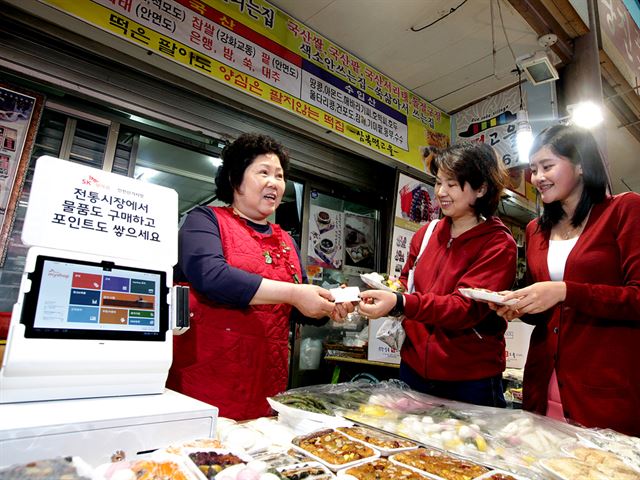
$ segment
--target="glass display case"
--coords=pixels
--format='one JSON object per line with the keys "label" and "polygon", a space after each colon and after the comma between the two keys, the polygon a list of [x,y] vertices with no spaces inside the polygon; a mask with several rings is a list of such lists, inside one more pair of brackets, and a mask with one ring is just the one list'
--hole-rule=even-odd
{"label": "glass display case", "polygon": [[[330,289],[343,285],[364,287],[359,274],[381,270],[383,257],[387,254],[383,249],[380,199],[371,195],[371,203],[338,196],[311,186],[306,193],[305,204],[304,236],[301,240],[301,252],[309,282]],[[336,366],[324,363],[324,357],[330,352],[339,354],[343,352],[349,356],[366,362],[367,352],[367,321],[353,313],[345,322],[328,322],[323,325],[298,325],[293,328],[294,342],[291,370],[291,384],[296,386],[330,381]]]}

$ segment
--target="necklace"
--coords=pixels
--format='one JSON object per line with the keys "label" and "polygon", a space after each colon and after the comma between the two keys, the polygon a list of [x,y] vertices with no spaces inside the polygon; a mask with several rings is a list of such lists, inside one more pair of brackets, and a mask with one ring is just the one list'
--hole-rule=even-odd
{"label": "necklace", "polygon": [[564,240],[568,240],[576,237],[582,232],[585,220],[578,225],[574,226],[569,222],[567,222],[568,227],[563,227],[563,230],[556,232],[560,238]]}
{"label": "necklace", "polygon": [[568,240],[576,236],[577,231],[578,231],[580,226],[576,227],[572,227],[561,233],[560,232],[560,237],[564,240]]}

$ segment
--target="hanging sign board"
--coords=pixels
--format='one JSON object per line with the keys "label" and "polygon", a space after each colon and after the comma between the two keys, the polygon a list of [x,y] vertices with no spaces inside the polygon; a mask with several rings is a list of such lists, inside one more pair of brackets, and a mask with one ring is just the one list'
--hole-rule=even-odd
{"label": "hanging sign board", "polygon": [[231,1],[213,0],[97,0],[91,1],[41,0],[41,1],[159,56],[297,115],[312,123],[422,171],[421,152],[426,145],[441,147],[448,145],[450,138],[450,118],[445,113],[332,42],[264,0]]}
{"label": "hanging sign board", "polygon": [[[475,104],[455,114],[456,131],[455,142],[476,141],[485,143],[494,148],[498,156],[509,170],[510,175],[508,188],[522,197],[526,197],[526,187],[525,172],[520,169],[510,169],[520,164],[516,140],[516,115],[520,107],[520,96],[518,87],[514,87]],[[525,106],[527,98],[522,98]]]}

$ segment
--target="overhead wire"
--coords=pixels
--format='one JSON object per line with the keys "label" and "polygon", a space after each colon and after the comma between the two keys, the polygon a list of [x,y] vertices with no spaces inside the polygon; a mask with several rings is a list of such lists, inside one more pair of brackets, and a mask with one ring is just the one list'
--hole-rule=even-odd
{"label": "overhead wire", "polygon": [[495,24],[494,1],[497,3],[501,26],[506,42],[516,65],[516,69],[510,71],[509,74],[516,72],[517,66],[517,60],[509,39],[507,33],[500,4],[500,0],[489,0],[490,6],[491,41],[492,43],[492,75],[495,79],[502,80],[508,75],[499,76],[497,73],[497,67],[496,63],[497,51],[495,35]]}
{"label": "overhead wire", "polygon": [[[512,55],[514,61],[517,65],[517,59],[510,42],[507,33],[503,18],[500,0],[496,0],[501,24],[501,27],[503,31],[507,45]],[[489,1],[493,2],[493,0]]]}
{"label": "overhead wire", "polygon": [[520,104],[519,109],[522,110],[524,109],[523,102],[522,80],[522,71],[516,64],[516,68],[518,77],[518,82],[519,94]]}
{"label": "overhead wire", "polygon": [[455,7],[450,8],[449,12],[440,17],[434,21],[422,27],[416,29],[414,26],[410,26],[410,30],[414,32],[419,32],[434,25],[454,13],[465,4],[469,0],[463,0],[460,4]]}

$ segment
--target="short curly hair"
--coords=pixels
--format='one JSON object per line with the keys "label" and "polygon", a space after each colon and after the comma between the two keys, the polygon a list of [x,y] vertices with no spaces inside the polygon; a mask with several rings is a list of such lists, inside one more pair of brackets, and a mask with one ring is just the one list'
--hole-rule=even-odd
{"label": "short curly hair", "polygon": [[498,206],[502,193],[508,182],[508,173],[502,161],[498,158],[494,149],[490,146],[481,142],[467,142],[453,145],[441,150],[435,154],[427,167],[435,177],[440,169],[454,176],[462,188],[467,181],[474,190],[481,188],[483,184],[486,185],[486,193],[477,199],[473,207],[476,217],[489,217],[494,214]]}
{"label": "short curly hair", "polygon": [[233,192],[241,186],[245,171],[253,162],[258,155],[273,153],[279,158],[285,180],[288,178],[289,156],[283,145],[271,137],[263,134],[255,133],[244,133],[233,142],[225,147],[221,154],[223,165],[218,169],[215,180],[216,188],[216,198],[229,204],[233,203]]}

